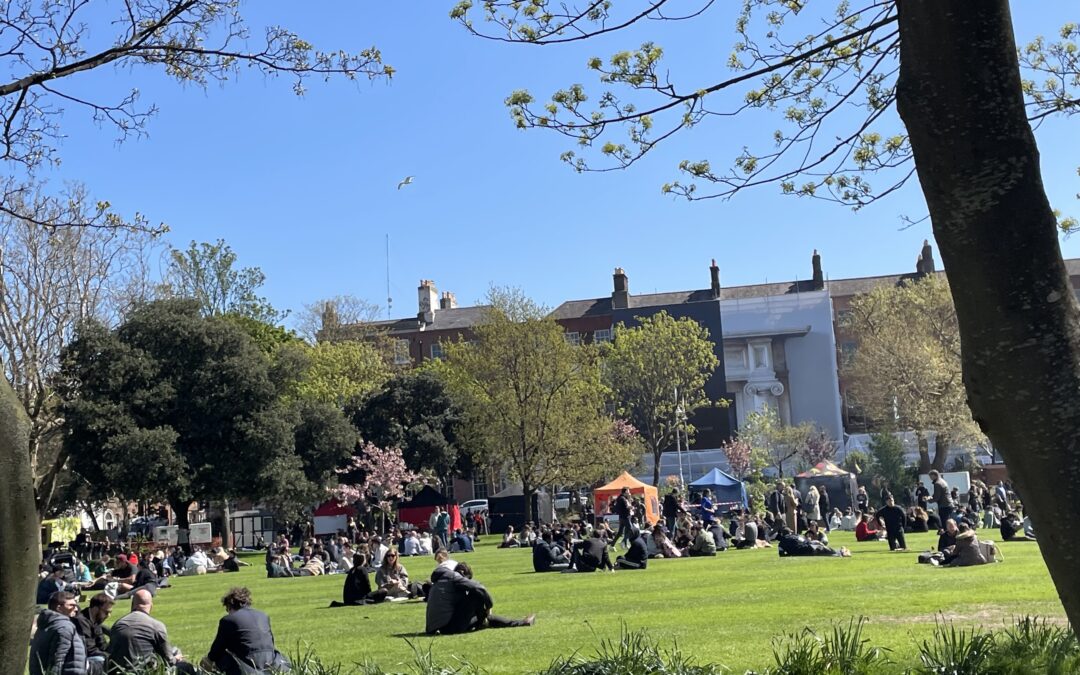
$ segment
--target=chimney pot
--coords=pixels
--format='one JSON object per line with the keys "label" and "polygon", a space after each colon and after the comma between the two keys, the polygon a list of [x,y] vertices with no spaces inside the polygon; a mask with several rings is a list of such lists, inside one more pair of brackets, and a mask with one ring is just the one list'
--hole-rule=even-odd
{"label": "chimney pot", "polygon": [[712,259],[710,268],[711,282],[710,289],[712,298],[715,299],[719,298],[721,294],[720,278],[719,274],[720,270],[716,263],[715,259]]}
{"label": "chimney pot", "polygon": [[439,307],[439,296],[435,283],[431,280],[421,280],[418,290],[418,320],[425,324],[431,324],[434,320],[434,313]]}
{"label": "chimney pot", "polygon": [[932,274],[936,272],[936,267],[932,248],[928,241],[924,239],[923,246],[921,251],[922,269],[922,274]]}

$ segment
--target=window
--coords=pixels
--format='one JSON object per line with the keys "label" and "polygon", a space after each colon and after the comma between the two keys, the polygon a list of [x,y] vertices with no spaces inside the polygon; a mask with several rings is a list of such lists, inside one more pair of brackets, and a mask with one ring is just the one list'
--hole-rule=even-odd
{"label": "window", "polygon": [[840,344],[840,363],[842,367],[846,367],[852,364],[857,348],[857,343],[848,341]]}
{"label": "window", "polygon": [[594,331],[593,336],[593,342],[596,344],[604,343],[612,341],[612,329],[599,329]]}
{"label": "window", "polygon": [[443,351],[440,342],[436,342],[431,345],[430,350],[430,355],[432,359],[439,359],[443,358]]}
{"label": "window", "polygon": [[850,327],[854,318],[854,312],[850,309],[842,309],[837,311],[837,325],[841,327]]}
{"label": "window", "polygon": [[456,501],[455,490],[455,482],[453,478],[449,478],[451,479],[447,480],[443,492],[446,497],[452,501]]}
{"label": "window", "polygon": [[488,486],[484,474],[474,474],[473,479],[473,499],[486,499],[488,496]]}
{"label": "window", "polygon": [[395,341],[394,346],[394,363],[398,365],[406,365],[411,363],[410,344],[408,340],[400,339]]}
{"label": "window", "polygon": [[580,344],[580,336],[579,332],[567,332],[563,335],[567,342],[575,346]]}

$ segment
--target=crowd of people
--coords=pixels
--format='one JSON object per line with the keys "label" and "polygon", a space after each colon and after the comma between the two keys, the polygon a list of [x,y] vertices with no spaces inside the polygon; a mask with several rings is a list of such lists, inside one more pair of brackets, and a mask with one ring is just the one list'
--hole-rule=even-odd
{"label": "crowd of people", "polygon": [[[526,525],[518,531],[509,527],[498,546],[502,548],[531,548],[533,571],[573,573],[646,569],[652,558],[712,557],[729,549],[776,548],[780,556],[850,557],[850,549],[829,547],[829,533],[836,529],[853,531],[858,542],[887,541],[890,551],[906,551],[906,533],[938,531],[937,549],[920,554],[919,561],[936,566],[971,566],[993,561],[998,552],[992,543],[979,540],[977,529],[999,528],[1002,540],[1034,540],[1034,533],[1014,495],[1003,482],[992,488],[977,482],[963,499],[933,470],[930,489],[919,483],[901,492],[902,507],[887,485],[882,485],[875,501],[863,486],[844,512],[832,507],[826,486],[810,485],[804,491],[778,480],[756,509],[717,503],[708,489],[686,502],[677,490],[664,495],[660,521],[649,525],[642,501],[625,489],[608,505],[608,517]],[[151,615],[158,591],[169,586],[169,577],[236,571],[244,564],[231,549],[176,546],[142,554],[114,547],[82,550],[94,556],[88,563],[71,554],[55,554],[43,569],[36,599],[44,606],[35,623],[31,647],[30,675],[101,673],[159,660],[183,674],[197,671],[169,641],[166,627]],[[295,543],[284,533],[265,546],[265,565],[268,578],[344,575],[341,600],[330,603],[334,607],[412,601],[426,602],[425,631],[430,634],[450,634],[482,629],[533,625],[534,614],[517,620],[494,614],[492,593],[475,578],[470,564],[454,560],[454,554],[471,552],[481,527],[451,528],[449,514],[442,507],[434,512],[428,530],[394,526],[383,537],[354,526],[331,537],[304,536]],[[219,623],[217,636],[201,668],[248,675],[288,667],[285,659],[275,648],[268,616],[252,607],[248,589],[234,587],[221,601],[227,612]],[[401,560],[433,555],[435,565],[429,576],[414,579]],[[131,600],[131,612],[106,629],[105,624],[118,601]],[[83,609],[79,605],[85,591],[99,591]]]}

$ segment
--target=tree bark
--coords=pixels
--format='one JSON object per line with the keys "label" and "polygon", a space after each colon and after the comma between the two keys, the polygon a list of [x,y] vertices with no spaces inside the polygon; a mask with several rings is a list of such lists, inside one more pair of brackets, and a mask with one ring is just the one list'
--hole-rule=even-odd
{"label": "tree bark", "polygon": [[932,468],[942,472],[946,471],[947,462],[949,458],[949,453],[951,442],[951,438],[946,434],[939,432],[935,438],[935,451],[932,464]]}
{"label": "tree bark", "polygon": [[654,487],[659,487],[660,479],[660,464],[663,453],[662,449],[658,449],[654,448],[653,451],[654,466],[653,473],[653,479],[652,483]]}
{"label": "tree bark", "polygon": [[0,655],[0,675],[23,675],[26,664],[27,649],[34,607],[37,565],[41,558],[39,529],[29,452],[30,423],[21,404],[5,377],[0,377],[0,482],[5,493],[0,500]]}
{"label": "tree bark", "polygon": [[918,469],[920,474],[926,474],[931,470],[932,466],[929,454],[928,440],[924,432],[920,430],[916,432],[917,441],[919,456],[919,467]]}
{"label": "tree bark", "polygon": [[1038,531],[1040,548],[1072,626],[1080,626],[1080,540],[1071,529],[1080,517],[1080,453],[1075,450],[1080,433],[1080,312],[1061,257],[1055,220],[1042,183],[1037,145],[1026,117],[1008,0],[898,0],[901,45],[897,105],[907,129],[937,242],[948,274],[960,328],[964,379],[974,419],[1006,459],[1013,480]]}
{"label": "tree bark", "polygon": [[522,482],[522,486],[524,498],[524,517],[526,524],[532,520],[532,502],[531,498],[532,494],[535,489],[528,481],[523,479]]}

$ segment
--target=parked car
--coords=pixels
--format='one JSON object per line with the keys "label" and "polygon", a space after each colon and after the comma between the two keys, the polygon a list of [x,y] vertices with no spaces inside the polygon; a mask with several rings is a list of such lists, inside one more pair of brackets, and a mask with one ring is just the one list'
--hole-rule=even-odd
{"label": "parked car", "polygon": [[488,510],[488,499],[473,499],[462,503],[459,508],[462,517],[467,517],[477,512]]}
{"label": "parked car", "polygon": [[570,509],[570,503],[571,493],[567,491],[556,492],[554,503],[554,508],[558,511],[564,511]]}

